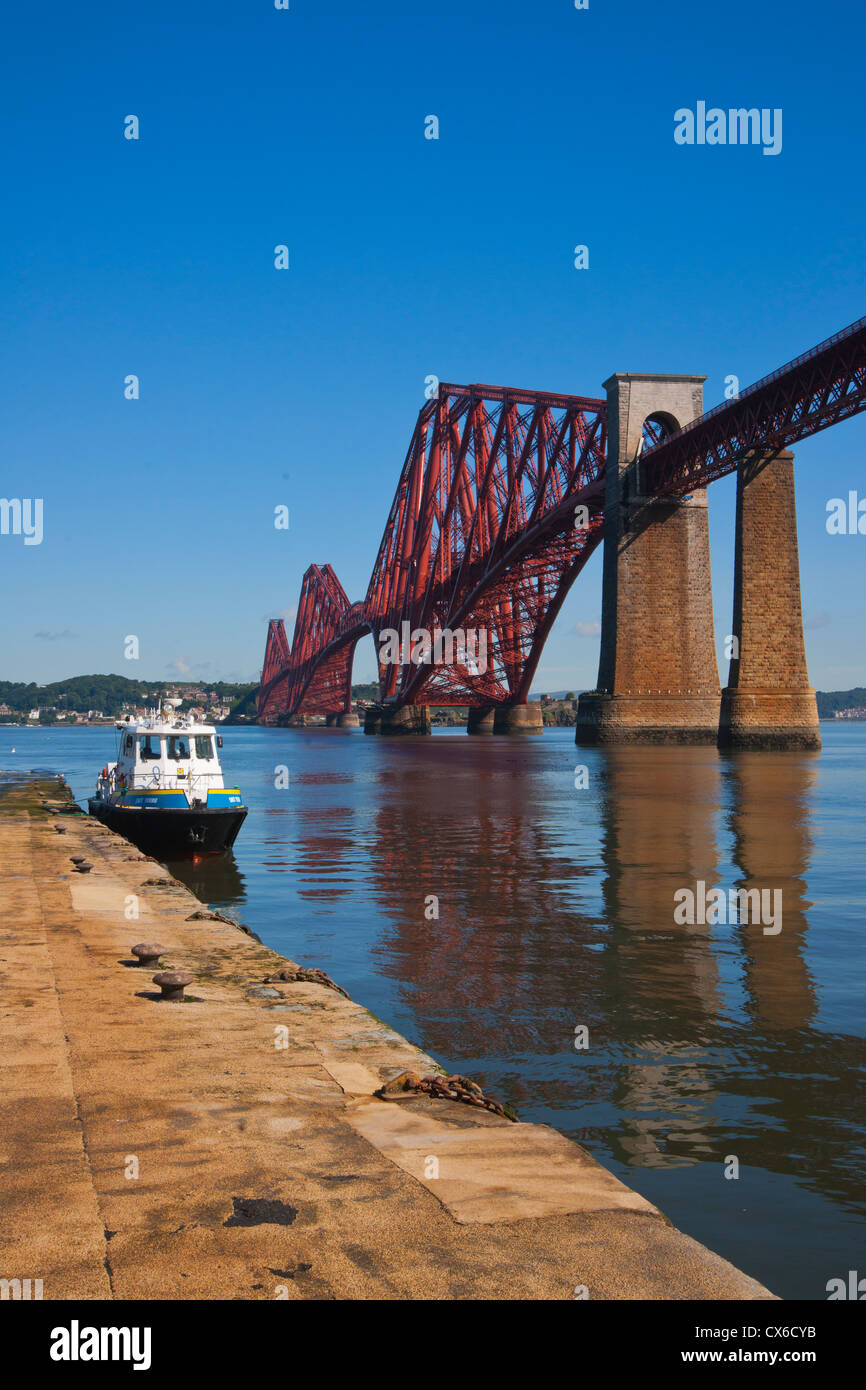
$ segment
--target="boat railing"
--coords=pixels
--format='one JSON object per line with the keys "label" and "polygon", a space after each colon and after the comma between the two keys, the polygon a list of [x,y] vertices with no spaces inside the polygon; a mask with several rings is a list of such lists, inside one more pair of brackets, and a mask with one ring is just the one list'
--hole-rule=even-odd
{"label": "boat railing", "polygon": [[126,785],[129,790],[179,790],[198,794],[222,787],[223,775],[221,771],[187,773],[185,769],[182,776],[177,770],[165,773],[158,766],[144,772],[138,771],[127,777]]}
{"label": "boat railing", "polygon": [[97,795],[111,795],[125,790],[133,791],[180,790],[189,794],[190,800],[194,797],[205,800],[210,790],[223,789],[223,771],[186,773],[180,776],[177,771],[164,774],[158,765],[149,770],[118,774],[114,767],[110,768],[107,775],[98,774],[96,786]]}

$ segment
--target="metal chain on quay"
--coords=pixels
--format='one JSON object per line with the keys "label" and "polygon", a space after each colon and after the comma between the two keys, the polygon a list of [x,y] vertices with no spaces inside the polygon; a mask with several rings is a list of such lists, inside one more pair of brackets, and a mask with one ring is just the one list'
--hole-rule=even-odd
{"label": "metal chain on quay", "polygon": [[411,1071],[405,1071],[374,1092],[376,1097],[389,1101],[397,1100],[411,1094],[427,1095],[433,1098],[454,1100],[479,1108],[483,1108],[512,1122],[518,1122],[518,1118],[512,1111],[486,1095],[480,1086],[469,1078],[458,1074],[421,1076]]}

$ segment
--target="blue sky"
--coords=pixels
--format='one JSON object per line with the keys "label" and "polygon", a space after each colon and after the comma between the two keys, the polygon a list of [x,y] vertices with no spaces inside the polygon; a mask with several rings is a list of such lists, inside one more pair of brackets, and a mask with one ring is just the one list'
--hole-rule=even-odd
{"label": "blue sky", "polygon": [[[16,8],[5,17],[0,92],[4,216],[0,222],[0,496],[44,498],[44,542],[0,535],[0,678],[42,680],[103,670],[149,678],[256,679],[269,615],[292,614],[307,564],[331,562],[352,599],[363,596],[428,375],[596,395],[612,371],[707,373],[706,407],[721,401],[728,373],[747,384],[864,314],[862,14],[848,5],[643,3],[594,0],[581,12],[568,0],[312,4],[312,0],[174,3],[141,6],[44,4]],[[810,675],[820,689],[866,684],[866,536],[827,536],[826,500],[866,486],[866,418],[856,418],[797,448],[798,521]],[[574,587],[545,649],[535,689],[594,686],[597,672],[600,553]],[[783,109],[783,152],[770,158],[755,147],[678,147],[673,138],[675,109],[697,103]],[[734,482],[727,478],[710,491],[717,645],[730,629]],[[356,654],[356,680],[374,672],[370,640]],[[139,635],[141,660],[124,661],[124,636]],[[573,246],[589,245],[590,269],[574,270]],[[273,508],[290,507],[290,531],[273,529]],[[290,246],[290,270],[273,269],[276,244]],[[124,377],[140,376],[140,400],[124,400]],[[140,117],[140,140],[123,139],[126,115]],[[439,116],[440,140],[424,139],[426,115]]]}

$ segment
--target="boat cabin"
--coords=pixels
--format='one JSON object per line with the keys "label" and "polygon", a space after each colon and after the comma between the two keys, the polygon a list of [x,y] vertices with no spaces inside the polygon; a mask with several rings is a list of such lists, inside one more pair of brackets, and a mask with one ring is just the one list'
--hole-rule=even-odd
{"label": "boat cabin", "polygon": [[183,791],[190,805],[207,803],[210,791],[223,788],[223,776],[218,755],[222,743],[213,726],[194,722],[190,718],[160,714],[144,719],[123,721],[117,724],[120,736],[117,761],[108,768],[109,792],[115,794],[136,791]]}
{"label": "boat cabin", "polygon": [[178,700],[168,700],[142,717],[128,717],[116,725],[118,737],[117,760],[105,766],[97,779],[96,794],[88,800],[89,813],[149,854],[180,855],[229,851],[248,812],[238,787],[225,788],[218,750],[223,744],[213,727],[177,713]]}

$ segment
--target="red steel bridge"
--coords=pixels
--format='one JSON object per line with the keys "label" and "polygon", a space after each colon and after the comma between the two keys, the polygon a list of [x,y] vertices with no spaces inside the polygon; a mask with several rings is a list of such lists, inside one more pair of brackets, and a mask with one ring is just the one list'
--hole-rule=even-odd
{"label": "red steel bridge", "polygon": [[[352,655],[359,638],[372,633],[378,651],[383,630],[484,629],[488,642],[486,670],[457,653],[451,665],[417,663],[379,664],[381,698],[396,706],[419,704],[490,706],[525,704],[546,639],[571,585],[602,538],[607,454],[607,402],[601,399],[482,385],[442,384],[419,413],[364,600],[351,603],[330,564],[310,566],[304,575],[291,647],[282,620],[270,621],[257,704],[259,721],[274,722],[304,714],[337,714],[351,710]],[[677,498],[735,471],[746,455],[780,450],[866,409],[866,319],[861,319],[673,434],[649,419],[641,459],[641,491],[648,496]]]}

